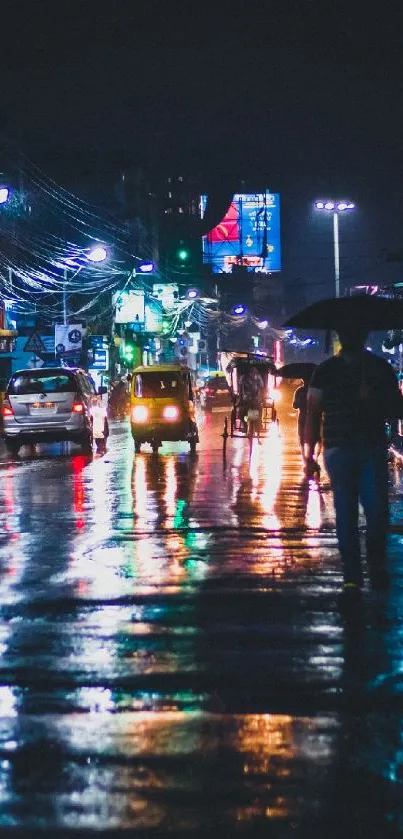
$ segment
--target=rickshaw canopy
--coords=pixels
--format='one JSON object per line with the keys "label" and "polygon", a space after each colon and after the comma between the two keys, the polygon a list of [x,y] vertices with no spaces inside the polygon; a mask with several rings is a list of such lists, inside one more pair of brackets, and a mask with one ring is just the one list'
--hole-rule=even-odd
{"label": "rickshaw canopy", "polygon": [[[256,367],[261,376],[264,378],[269,374],[276,376],[277,370],[272,357],[253,353],[243,352],[221,352],[220,357],[221,365],[226,377],[227,383],[232,391],[237,392],[237,382],[242,374],[252,367]],[[232,376],[235,370],[237,374],[236,377]]]}

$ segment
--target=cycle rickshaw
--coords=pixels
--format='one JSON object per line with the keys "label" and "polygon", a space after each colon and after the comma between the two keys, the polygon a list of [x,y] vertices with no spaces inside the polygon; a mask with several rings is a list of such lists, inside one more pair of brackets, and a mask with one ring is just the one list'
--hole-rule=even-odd
{"label": "cycle rickshaw", "polygon": [[[221,353],[221,364],[226,376],[230,390],[232,402],[232,406],[230,422],[230,437],[249,437],[254,436],[255,432],[260,436],[266,436],[271,426],[278,423],[275,399],[276,389],[276,375],[277,371],[272,358],[252,353],[231,352]],[[241,376],[249,371],[252,366],[256,368],[264,382],[263,403],[258,411],[252,406],[245,404],[241,397],[239,384]]]}

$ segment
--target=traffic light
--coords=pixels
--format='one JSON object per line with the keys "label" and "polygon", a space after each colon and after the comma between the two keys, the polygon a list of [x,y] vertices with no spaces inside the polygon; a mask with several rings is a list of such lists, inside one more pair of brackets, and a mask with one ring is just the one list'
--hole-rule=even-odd
{"label": "traffic light", "polygon": [[180,240],[179,244],[176,250],[176,259],[178,263],[181,267],[185,267],[189,264],[190,260],[190,255],[191,257],[190,251],[184,240]]}
{"label": "traffic light", "polygon": [[133,345],[129,344],[125,344],[123,351],[123,356],[125,361],[129,363],[133,361],[134,357],[134,352],[135,350]]}
{"label": "traffic light", "polygon": [[125,329],[124,334],[124,342],[122,352],[122,356],[125,362],[129,364],[133,362],[135,353],[136,338],[134,335],[133,330],[129,329]]}

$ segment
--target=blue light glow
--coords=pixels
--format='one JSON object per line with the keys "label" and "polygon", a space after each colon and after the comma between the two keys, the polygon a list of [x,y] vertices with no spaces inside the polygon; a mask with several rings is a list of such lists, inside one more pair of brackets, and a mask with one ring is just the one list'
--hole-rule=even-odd
{"label": "blue light glow", "polygon": [[141,263],[138,267],[138,271],[142,273],[153,273],[155,270],[155,265],[154,263],[150,261],[151,262],[145,262]]}

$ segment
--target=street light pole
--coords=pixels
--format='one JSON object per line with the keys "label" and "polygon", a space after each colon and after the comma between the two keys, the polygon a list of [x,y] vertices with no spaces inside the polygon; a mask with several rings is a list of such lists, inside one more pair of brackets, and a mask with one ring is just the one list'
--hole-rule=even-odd
{"label": "street light pole", "polygon": [[352,210],[355,208],[355,204],[351,202],[341,201],[318,201],[314,204],[317,210],[331,212],[333,217],[333,235],[334,257],[334,270],[335,292],[335,297],[340,298],[340,260],[339,237],[339,214],[347,210]]}
{"label": "street light pole", "polygon": [[[108,258],[108,252],[105,246],[101,244],[96,244],[88,249],[85,254],[85,261],[92,263],[102,263]],[[64,266],[63,271],[63,287],[62,291],[63,307],[63,325],[67,326],[68,320],[68,270],[67,266]],[[74,276],[81,271],[84,266],[80,265],[76,271]]]}
{"label": "street light pole", "polygon": [[333,231],[334,253],[334,261],[335,283],[335,294],[336,298],[340,298],[340,264],[339,241],[339,226],[338,213],[336,210],[333,214]]}

